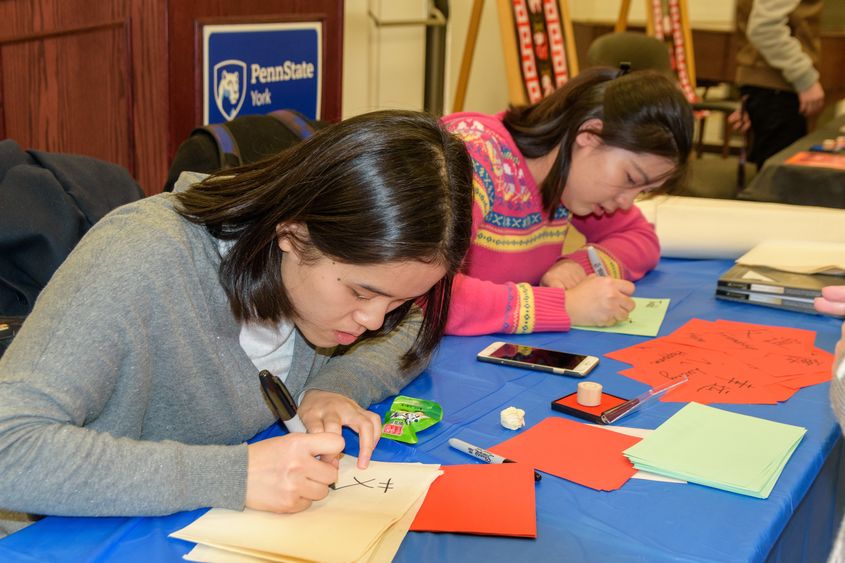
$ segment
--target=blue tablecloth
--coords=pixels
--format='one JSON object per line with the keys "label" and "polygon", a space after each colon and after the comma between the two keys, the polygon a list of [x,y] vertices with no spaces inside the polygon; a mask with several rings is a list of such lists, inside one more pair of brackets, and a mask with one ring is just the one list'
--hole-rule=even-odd
{"label": "blue tablecloth", "polygon": [[[787,402],[779,405],[715,405],[725,409],[805,427],[808,431],[767,500],[761,500],[701,486],[631,480],[616,492],[600,492],[548,475],[537,486],[537,539],[522,539],[410,532],[397,555],[396,561],[431,562],[465,560],[506,561],[824,561],[841,514],[835,499],[840,493],[840,432],[829,406],[828,383],[802,389]],[[642,337],[579,331],[564,334],[548,333],[520,336],[446,337],[429,369],[404,390],[403,394],[439,401],[444,409],[444,421],[421,434],[416,446],[381,439],[373,459],[389,461],[417,461],[450,464],[471,463],[471,459],[447,446],[448,438],[456,436],[480,446],[491,446],[514,435],[499,425],[499,411],[512,405],[524,409],[528,426],[550,416],[565,416],[550,409],[550,401],[574,391],[580,380],[475,361],[475,354],[492,341],[504,339],[549,348],[598,355],[646,340]],[[203,510],[156,518],[46,518],[0,542],[0,561],[178,561],[193,545],[166,536],[203,514]],[[816,345],[831,352],[839,335],[839,320],[713,299],[716,277],[731,266],[727,261],[665,260],[637,286],[637,296],[671,298],[670,309],[659,335],[666,335],[694,317],[711,320],[726,319],[816,330]],[[642,384],[617,374],[628,365],[604,357],[589,378],[603,384],[605,391],[625,397],[633,397],[647,388]],[[683,405],[675,403],[655,403],[624,419],[623,425],[654,429]],[[345,432],[349,453],[357,453],[357,442],[353,433]],[[389,399],[372,407],[381,414],[389,407]]]}

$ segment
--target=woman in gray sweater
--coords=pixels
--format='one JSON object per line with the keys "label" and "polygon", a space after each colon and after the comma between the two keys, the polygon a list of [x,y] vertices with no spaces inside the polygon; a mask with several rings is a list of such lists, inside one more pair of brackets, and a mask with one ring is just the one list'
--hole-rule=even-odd
{"label": "woman in gray sweater", "polygon": [[[118,208],[94,226],[57,271],[0,364],[0,508],[19,513],[62,515],[159,515],[201,507],[252,508],[281,512],[300,511],[324,495],[336,476],[336,456],[345,447],[340,428],[347,425],[360,435],[359,465],[366,466],[380,434],[379,418],[365,407],[398,391],[420,372],[443,332],[452,280],[469,245],[471,167],[462,143],[444,131],[433,117],[413,112],[378,112],[336,124],[272,159],[211,177],[179,194],[163,194]],[[248,445],[243,442],[275,421],[259,390],[258,369],[273,371],[300,400],[299,415],[309,433],[284,435]]]}

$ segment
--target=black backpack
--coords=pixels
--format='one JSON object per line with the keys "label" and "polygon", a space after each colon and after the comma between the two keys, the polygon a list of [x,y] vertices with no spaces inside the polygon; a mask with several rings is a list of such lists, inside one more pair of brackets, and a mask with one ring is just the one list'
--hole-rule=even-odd
{"label": "black backpack", "polygon": [[179,146],[169,171],[164,191],[171,191],[180,174],[184,171],[211,173],[253,162],[269,157],[294,144],[311,136],[318,130],[326,126],[326,123],[309,119],[294,110],[282,109],[263,115],[245,115],[228,122],[208,125],[194,129],[189,137]]}

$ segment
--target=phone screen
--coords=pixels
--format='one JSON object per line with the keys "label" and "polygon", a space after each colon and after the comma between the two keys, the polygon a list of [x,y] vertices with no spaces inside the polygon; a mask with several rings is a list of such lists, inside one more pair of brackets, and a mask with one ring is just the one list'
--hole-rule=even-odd
{"label": "phone screen", "polygon": [[578,366],[585,358],[585,356],[563,352],[532,347],[529,346],[506,343],[489,354],[492,358],[506,359],[564,369],[571,370]]}

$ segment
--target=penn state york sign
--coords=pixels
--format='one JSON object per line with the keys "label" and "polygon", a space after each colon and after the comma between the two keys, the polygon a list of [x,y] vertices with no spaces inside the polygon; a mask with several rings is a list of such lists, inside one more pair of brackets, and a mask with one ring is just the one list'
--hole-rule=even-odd
{"label": "penn state york sign", "polygon": [[239,115],[262,114],[278,109],[294,109],[315,120],[320,115],[322,71],[322,24],[318,22],[207,25],[203,27],[203,123],[208,124],[232,120]]}

